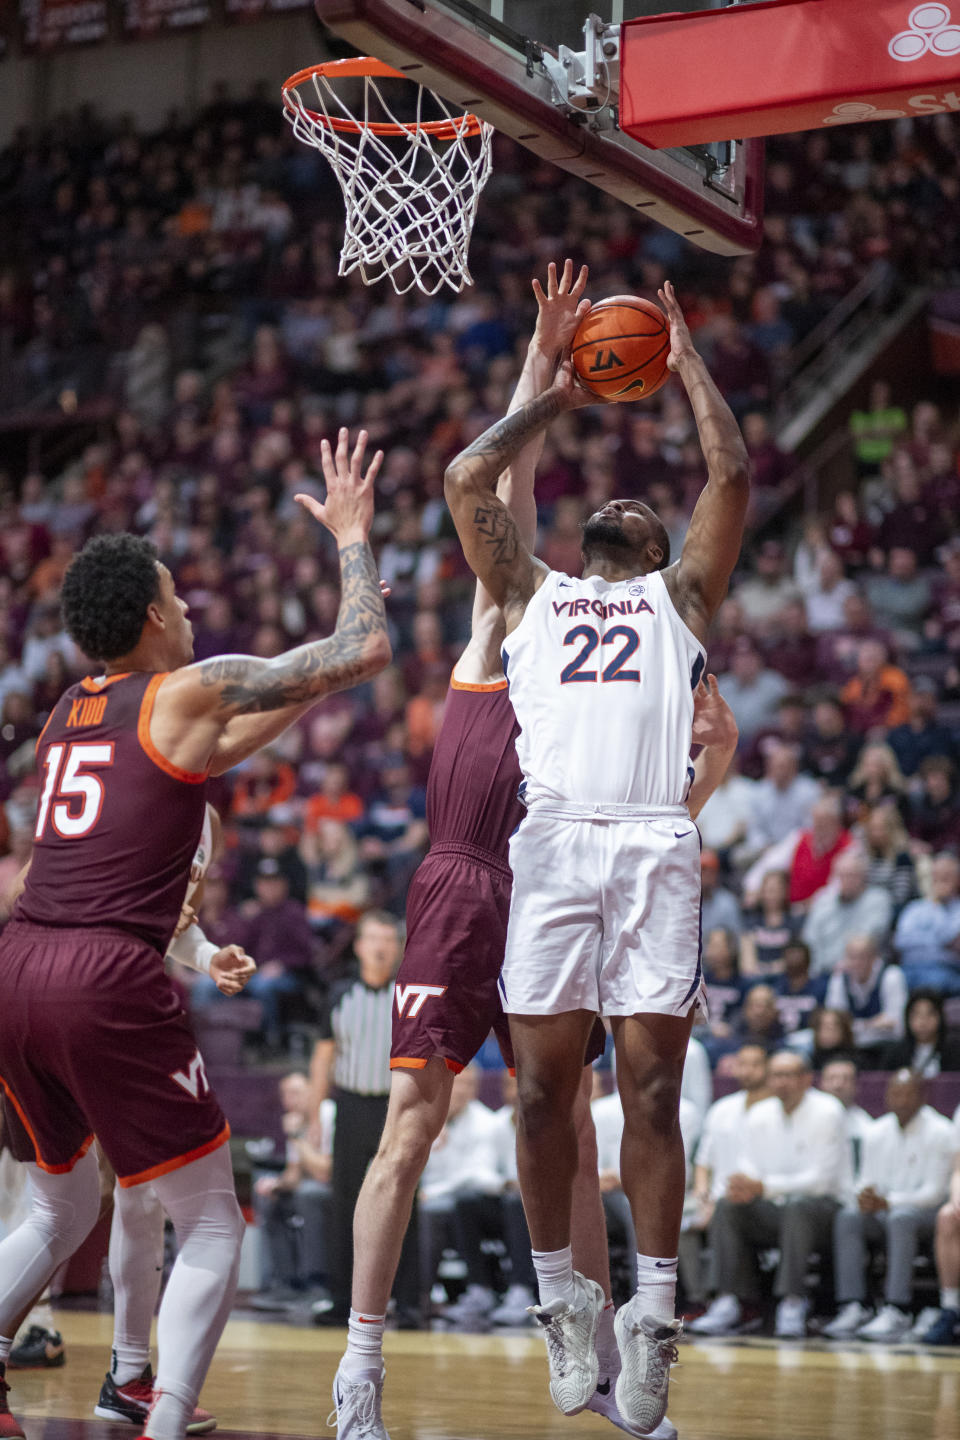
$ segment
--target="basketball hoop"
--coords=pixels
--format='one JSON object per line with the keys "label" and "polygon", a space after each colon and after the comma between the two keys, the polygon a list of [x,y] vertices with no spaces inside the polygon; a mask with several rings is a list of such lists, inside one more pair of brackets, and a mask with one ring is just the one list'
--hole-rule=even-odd
{"label": "basketball hoop", "polygon": [[[490,174],[493,126],[471,114],[461,111],[394,68],[367,56],[311,66],[290,77],[283,86],[284,113],[298,138],[320,150],[332,166],[345,198],[346,222],[338,273],[344,276],[358,269],[367,286],[388,276],[399,295],[416,286],[431,296],[445,283],[457,292],[473,283],[468,268],[468,249],[480,194]],[[404,80],[410,88],[411,119],[400,119],[385,98],[378,80]],[[343,92],[342,82],[359,80],[362,86],[353,109]],[[424,102],[428,111],[435,109],[442,118],[431,119],[424,116]]]}

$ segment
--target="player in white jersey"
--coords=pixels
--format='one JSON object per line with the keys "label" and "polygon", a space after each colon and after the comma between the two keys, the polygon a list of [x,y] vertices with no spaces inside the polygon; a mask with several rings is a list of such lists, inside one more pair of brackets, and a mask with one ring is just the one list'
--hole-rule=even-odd
{"label": "player in white jersey", "polygon": [[682,1066],[701,987],[699,940],[699,839],[686,807],[694,695],[705,666],[705,639],[739,555],[749,494],[749,463],[740,430],[693,344],[670,284],[659,293],[670,324],[670,369],[680,375],[693,408],[708,470],[679,561],[670,567],[668,534],[655,513],[636,500],[610,501],[584,525],[582,580],[554,573],[532,556],[495,492],[497,477],[522,446],[558,413],[597,401],[579,386],[567,361],[547,391],[485,432],[452,462],[445,476],[446,494],[469,564],[505,613],[504,665],[521,734],[518,743],[528,813],[510,845],[514,884],[502,986],[517,1061],[519,1173],[540,1288],[539,1318],[547,1335],[553,1399],[566,1414],[582,1410],[596,1386],[595,1330],[602,1299],[598,1286],[572,1271],[569,1204],[577,1150],[572,1115],[586,1039],[597,1011],[611,1018],[625,1121],[620,1175],[631,1205],[639,1245],[637,1294],[615,1317],[623,1365],[615,1392],[621,1416],[643,1433],[663,1419],[679,1323],[674,1318],[677,1252],[686,1171],[678,1118]]}
{"label": "player in white jersey", "polygon": [[[153,1373],[150,1361],[150,1330],[162,1279],[164,1243],[164,1212],[153,1184],[115,1187],[108,1261],[114,1296],[114,1333],[110,1365],[93,1412],[101,1419],[131,1424],[141,1430],[153,1398]],[[208,802],[200,839],[191,866],[181,922],[167,951],[167,958],[211,976],[223,995],[238,995],[255,971],[257,965],[238,943],[220,947],[208,940],[195,918],[201,903],[204,878],[220,843],[220,821],[216,810]],[[216,1418],[196,1407],[186,1427],[189,1435],[208,1433],[216,1427]]]}

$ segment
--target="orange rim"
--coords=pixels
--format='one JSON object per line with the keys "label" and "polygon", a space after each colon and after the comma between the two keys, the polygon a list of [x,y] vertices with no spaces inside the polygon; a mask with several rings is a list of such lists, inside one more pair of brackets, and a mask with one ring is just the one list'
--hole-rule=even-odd
{"label": "orange rim", "polygon": [[419,133],[441,140],[453,140],[463,137],[470,138],[481,133],[482,121],[467,111],[461,119],[424,122],[418,125],[389,122],[371,122],[367,123],[326,115],[308,108],[298,96],[294,100],[289,93],[305,82],[319,76],[329,79],[367,77],[413,80],[402,72],[372,57],[359,57],[309,66],[285,80],[282,90],[284,106],[292,112],[304,114],[314,123],[339,133],[359,134],[365,132],[384,137],[410,136]]}

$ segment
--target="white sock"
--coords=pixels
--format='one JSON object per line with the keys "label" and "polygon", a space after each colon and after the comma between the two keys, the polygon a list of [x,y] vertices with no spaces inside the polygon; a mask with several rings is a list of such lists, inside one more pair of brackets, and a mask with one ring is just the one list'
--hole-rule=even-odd
{"label": "white sock", "polygon": [[620,1369],[620,1357],[614,1329],[615,1306],[612,1300],[606,1302],[599,1318],[595,1344],[599,1362],[601,1375],[609,1375],[618,1374]]}
{"label": "white sock", "polygon": [[637,1290],[635,1299],[641,1316],[648,1315],[667,1321],[674,1320],[678,1262],[676,1257],[671,1259],[646,1256],[637,1252]]}
{"label": "white sock", "polygon": [[[940,1292],[940,1298],[941,1308],[948,1309],[960,1310],[960,1287],[943,1287]],[[2,1340],[0,1340],[0,1347],[2,1347]],[[1,1351],[0,1358],[3,1358]]]}
{"label": "white sock", "polygon": [[383,1367],[382,1347],[385,1324],[385,1315],[369,1315],[351,1308],[348,1323],[348,1338],[347,1349],[341,1361],[341,1368],[347,1377],[357,1382],[369,1380],[378,1381]]}
{"label": "white sock", "polygon": [[155,1191],[150,1184],[128,1187],[115,1186],[109,1250],[109,1270],[114,1292],[114,1331],[111,1372],[116,1385],[124,1385],[140,1377],[150,1358],[150,1328],[159,1293],[162,1276],[164,1221],[163,1211]]}
{"label": "white sock", "polygon": [[153,1399],[144,1428],[144,1435],[166,1440],[182,1440],[186,1433],[186,1428],[195,1407],[195,1397],[183,1387],[161,1390],[155,1387],[153,1391]]}
{"label": "white sock", "polygon": [[110,1374],[118,1388],[140,1378],[150,1360],[149,1347],[144,1349],[123,1344],[115,1335],[111,1355]]}
{"label": "white sock", "polygon": [[0,1365],[4,1365],[8,1359],[13,1345],[13,1338],[0,1335]]}
{"label": "white sock", "polygon": [[550,1252],[532,1251],[532,1258],[538,1281],[539,1301],[541,1306],[545,1306],[558,1299],[572,1306],[575,1300],[575,1287],[571,1246],[568,1245],[562,1249]]}

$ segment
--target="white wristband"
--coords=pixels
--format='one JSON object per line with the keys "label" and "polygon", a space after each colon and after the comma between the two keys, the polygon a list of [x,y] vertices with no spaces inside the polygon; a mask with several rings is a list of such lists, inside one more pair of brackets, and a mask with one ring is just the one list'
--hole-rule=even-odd
{"label": "white wristband", "polygon": [[209,974],[212,960],[220,948],[208,940],[199,925],[194,923],[173,940],[168,948],[167,956],[197,971]]}

